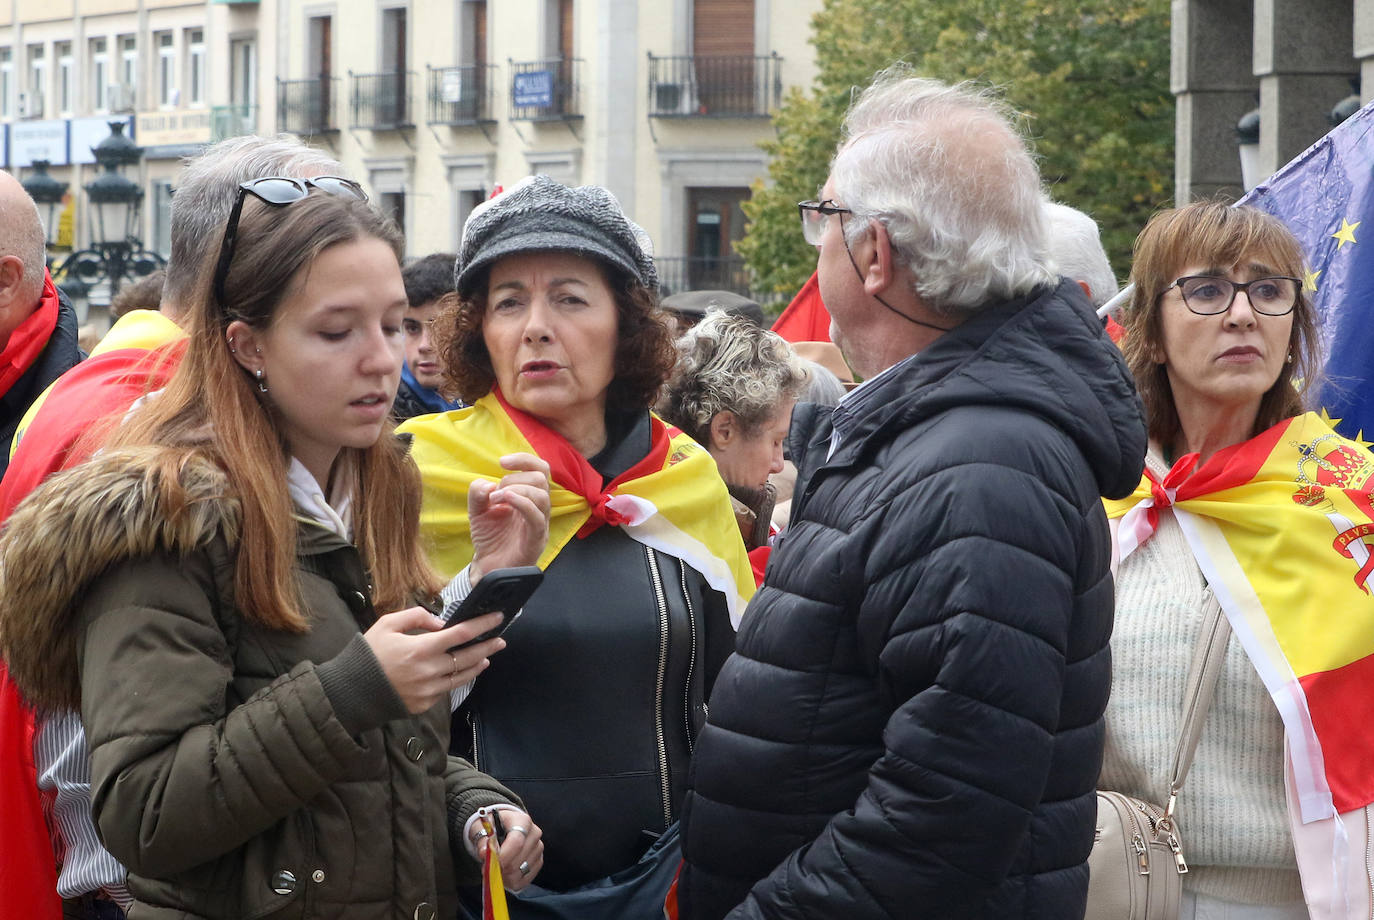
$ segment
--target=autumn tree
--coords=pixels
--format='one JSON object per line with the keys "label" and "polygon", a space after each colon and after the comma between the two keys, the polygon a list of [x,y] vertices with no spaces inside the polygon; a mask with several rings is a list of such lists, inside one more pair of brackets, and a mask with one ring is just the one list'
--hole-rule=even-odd
{"label": "autumn tree", "polygon": [[769,184],[758,183],[744,209],[752,224],[737,248],[754,272],[758,288],[787,293],[797,290],[815,267],[815,251],[801,239],[795,203],[815,196],[826,176],[844,112],[854,92],[868,84],[876,71],[901,60],[919,74],[949,81],[973,80],[997,86],[1007,102],[1021,113],[1051,197],[1089,213],[1101,226],[1104,244],[1119,277],[1128,274],[1131,242],[1152,212],[1171,203],[1175,111],[1169,87],[1169,0],[1082,0],[1072,5],[1029,0],[827,0],[812,22],[818,74],[810,93],[794,89],[775,116],[777,138],[764,145],[770,155]]}

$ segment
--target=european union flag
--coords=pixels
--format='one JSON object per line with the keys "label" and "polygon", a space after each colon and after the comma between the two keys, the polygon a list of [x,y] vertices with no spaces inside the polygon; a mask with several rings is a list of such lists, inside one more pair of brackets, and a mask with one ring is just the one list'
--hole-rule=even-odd
{"label": "european union flag", "polygon": [[1374,105],[1366,105],[1238,202],[1254,206],[1280,217],[1303,245],[1309,266],[1304,286],[1322,320],[1322,337],[1327,360],[1327,380],[1320,392],[1320,406],[1344,436],[1369,443],[1374,437]]}

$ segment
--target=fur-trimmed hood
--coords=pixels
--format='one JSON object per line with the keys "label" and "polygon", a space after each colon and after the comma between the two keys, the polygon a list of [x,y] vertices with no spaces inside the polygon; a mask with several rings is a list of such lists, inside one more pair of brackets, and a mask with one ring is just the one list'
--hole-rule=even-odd
{"label": "fur-trimmed hood", "polygon": [[218,533],[236,543],[240,516],[239,502],[231,496],[226,472],[201,452],[150,446],[102,453],[87,463],[50,477],[15,509],[0,536],[0,651],[12,676],[30,704],[43,708],[79,709],[80,687],[76,653],[78,638],[73,622],[76,606],[90,582],[116,562],[164,551],[185,555],[208,544]]}

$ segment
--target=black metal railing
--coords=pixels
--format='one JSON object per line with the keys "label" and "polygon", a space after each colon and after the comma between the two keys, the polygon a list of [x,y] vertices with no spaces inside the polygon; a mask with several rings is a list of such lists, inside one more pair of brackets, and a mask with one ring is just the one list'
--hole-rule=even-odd
{"label": "black metal railing", "polygon": [[350,71],[349,127],[372,130],[392,130],[413,126],[409,93],[411,73],[407,72],[391,72],[372,74],[354,74]]}
{"label": "black metal railing", "polygon": [[513,120],[532,120],[581,118],[579,77],[582,61],[578,59],[552,59],[543,61],[509,62],[512,75],[511,94],[511,113],[509,117]]}
{"label": "black metal railing", "polygon": [[649,113],[655,117],[766,117],[780,105],[782,92],[781,58],[775,53],[769,56],[685,56],[659,57],[649,54]]}
{"label": "black metal railing", "polygon": [[727,290],[757,300],[761,299],[753,288],[751,276],[743,259],[739,257],[661,257],[654,260],[659,277],[660,289],[663,296],[694,290]]}
{"label": "black metal railing", "polygon": [[323,75],[300,80],[278,80],[278,130],[303,135],[314,135],[338,130],[334,104],[338,94],[338,79]]}
{"label": "black metal railing", "polygon": [[773,53],[765,58],[741,55],[683,56],[679,58],[658,58],[649,54],[649,114],[656,118],[766,118],[782,101],[782,58]]}
{"label": "black metal railing", "polygon": [[426,121],[430,124],[459,125],[473,125],[492,121],[492,91],[496,78],[496,67],[492,65],[429,68],[427,84],[428,113]]}
{"label": "black metal railing", "polygon": [[211,122],[211,142],[215,143],[229,138],[257,134],[257,105],[236,104],[222,106],[212,106],[210,110]]}

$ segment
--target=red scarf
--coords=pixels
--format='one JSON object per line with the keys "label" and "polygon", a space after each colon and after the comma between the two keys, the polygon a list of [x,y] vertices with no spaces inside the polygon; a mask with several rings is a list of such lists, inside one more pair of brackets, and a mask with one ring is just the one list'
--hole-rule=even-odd
{"label": "red scarf", "polygon": [[619,526],[628,523],[628,518],[606,505],[618,486],[662,469],[667,459],[670,443],[669,433],[662,421],[651,415],[651,445],[647,455],[603,487],[603,476],[562,436],[534,417],[510,405],[501,394],[498,386],[492,392],[521,433],[535,450],[536,454],[550,464],[551,478],[555,483],[585,499],[589,503],[591,516],[575,535],[582,539],[604,525]]}
{"label": "red scarf", "polygon": [[0,355],[0,393],[7,392],[32,365],[47,344],[57,324],[59,311],[59,297],[50,275],[45,271],[43,291],[37,308],[13,331]]}

